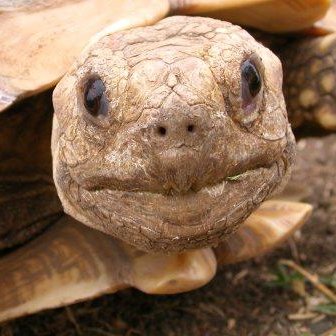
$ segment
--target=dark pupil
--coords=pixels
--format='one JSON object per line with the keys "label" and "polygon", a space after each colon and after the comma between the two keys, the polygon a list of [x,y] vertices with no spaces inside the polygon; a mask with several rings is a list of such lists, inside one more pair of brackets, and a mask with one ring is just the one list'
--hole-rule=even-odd
{"label": "dark pupil", "polygon": [[245,80],[248,86],[249,92],[252,97],[255,97],[259,92],[261,88],[261,81],[260,76],[256,68],[250,61],[246,61],[243,65],[242,70],[242,76]]}
{"label": "dark pupil", "polygon": [[93,79],[89,79],[85,86],[84,99],[84,104],[86,109],[94,116],[98,116],[102,111],[103,103],[102,98],[104,94],[105,90],[105,88],[104,84],[101,79],[97,78],[91,78]]}

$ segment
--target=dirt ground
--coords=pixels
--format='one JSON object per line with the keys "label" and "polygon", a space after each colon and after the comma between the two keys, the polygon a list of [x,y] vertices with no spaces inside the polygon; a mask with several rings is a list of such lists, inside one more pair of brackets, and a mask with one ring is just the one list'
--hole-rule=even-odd
{"label": "dirt ground", "polygon": [[27,336],[34,335],[43,336],[52,335],[61,336],[84,335],[96,336],[143,335],[175,336],[260,335],[298,335],[302,336],[319,335],[327,336],[336,335],[336,302],[331,302],[304,277],[297,272],[280,263],[280,259],[291,259],[311,273],[318,274],[320,282],[336,293],[336,134],[324,137],[306,138],[300,141],[298,146],[299,150],[298,162],[293,179],[294,189],[315,207],[312,218],[307,225],[282,247],[260,259],[223,268],[209,285],[194,292],[171,296],[149,296],[134,290],[129,290],[65,308],[56,309],[20,319],[0,326],[0,336]]}

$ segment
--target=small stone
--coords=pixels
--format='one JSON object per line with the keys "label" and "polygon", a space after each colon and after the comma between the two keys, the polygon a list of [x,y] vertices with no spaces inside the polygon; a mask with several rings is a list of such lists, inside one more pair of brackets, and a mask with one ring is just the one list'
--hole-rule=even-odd
{"label": "small stone", "polygon": [[228,330],[232,330],[235,329],[236,325],[236,320],[232,318],[231,317],[228,321],[227,326]]}

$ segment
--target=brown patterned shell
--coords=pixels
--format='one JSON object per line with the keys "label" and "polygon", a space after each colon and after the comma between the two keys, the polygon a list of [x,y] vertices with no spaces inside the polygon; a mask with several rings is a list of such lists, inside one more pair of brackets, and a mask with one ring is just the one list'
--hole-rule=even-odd
{"label": "brown patterned shell", "polygon": [[296,31],[309,27],[316,21],[322,18],[330,5],[330,0],[289,0],[285,1],[269,0],[183,0],[135,0],[131,1],[115,0],[111,1],[105,0],[90,1],[80,0],[61,0],[55,1],[5,0],[0,3],[0,41],[1,45],[0,56],[0,112],[18,100],[54,86],[69,68],[76,57],[95,33],[105,29],[111,32],[138,26],[151,25],[169,14],[199,15],[208,16],[221,19],[271,32],[281,32]]}
{"label": "brown patterned shell", "polygon": [[299,31],[311,27],[317,21],[324,17],[330,6],[332,0],[288,0],[284,1],[272,0],[180,0],[170,0],[173,13],[185,15],[199,15],[216,18],[234,23],[243,26],[256,28],[268,32],[281,33]]}
{"label": "brown patterned shell", "polygon": [[168,12],[168,1],[144,0],[131,1],[115,0],[111,1],[105,0],[90,1],[80,0],[65,0],[51,1],[38,0],[32,1],[28,0],[10,1],[5,0],[0,3],[0,28],[1,34],[0,41],[1,45],[0,56],[0,111],[8,107],[18,99],[40,92],[55,85],[71,65],[76,57],[89,41],[94,34],[108,27],[111,32],[129,28],[134,26],[149,25],[164,17]]}

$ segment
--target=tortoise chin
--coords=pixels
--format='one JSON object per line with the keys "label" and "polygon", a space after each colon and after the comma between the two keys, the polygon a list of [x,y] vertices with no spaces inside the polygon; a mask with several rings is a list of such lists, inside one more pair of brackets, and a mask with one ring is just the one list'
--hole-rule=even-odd
{"label": "tortoise chin", "polygon": [[278,187],[289,173],[294,151],[294,140],[287,118],[282,89],[282,74],[280,61],[273,53],[259,44],[245,31],[228,23],[210,19],[189,17],[164,20],[153,26],[138,28],[105,36],[87,49],[78,63],[58,84],[53,95],[55,111],[52,146],[55,183],[65,211],[83,223],[123,240],[143,250],[167,252],[214,245],[234,231],[255,208]]}

